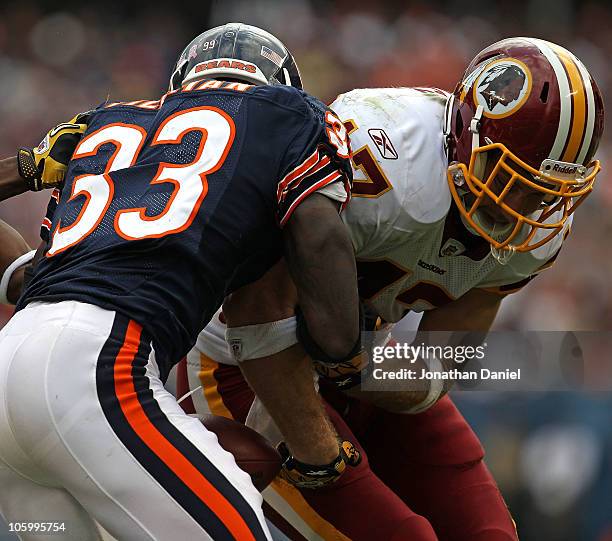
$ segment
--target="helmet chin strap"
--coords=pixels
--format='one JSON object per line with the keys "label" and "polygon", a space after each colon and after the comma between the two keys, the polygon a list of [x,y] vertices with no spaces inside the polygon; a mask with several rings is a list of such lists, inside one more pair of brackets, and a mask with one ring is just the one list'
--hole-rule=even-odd
{"label": "helmet chin strap", "polygon": [[187,59],[182,59],[177,65],[175,70],[172,75],[170,79],[170,83],[169,90],[174,91],[180,88],[183,78],[185,74],[185,69],[188,63]]}
{"label": "helmet chin strap", "polygon": [[[505,249],[501,250],[496,248],[490,244],[490,252],[496,261],[502,265],[506,265],[510,260],[516,251],[515,245],[507,245]],[[499,224],[495,222],[491,225],[486,224],[480,219],[481,217],[475,213],[473,218],[479,226],[488,231],[491,236],[495,238],[498,235],[508,232],[510,226],[504,226],[502,230],[498,230]],[[461,220],[465,228],[474,235],[480,235],[461,215]]]}
{"label": "helmet chin strap", "polygon": [[516,252],[514,246],[509,245],[506,250],[499,250],[495,248],[491,244],[490,250],[492,255],[500,265],[507,265],[512,257]]}
{"label": "helmet chin strap", "polygon": [[[472,153],[480,146],[480,137],[479,130],[484,108],[482,105],[478,105],[475,113],[470,123],[469,130],[472,134]],[[492,256],[502,265],[506,265],[510,260],[516,251],[514,246],[510,244],[505,249],[501,250],[490,244],[490,251]],[[481,177],[486,167],[486,154],[480,153],[477,158],[477,162],[475,165],[475,172]],[[502,227],[500,232],[496,229],[501,225],[494,221],[491,228],[489,228],[491,237],[495,237],[504,233],[508,230],[508,226]]]}
{"label": "helmet chin strap", "polygon": [[[472,134],[472,152],[481,146],[479,130],[484,108],[482,105],[478,105],[475,113],[470,122],[469,130]],[[448,158],[448,141],[451,134],[452,116],[453,105],[455,96],[451,94],[446,104],[444,116],[444,124],[443,129],[445,150]],[[511,245],[502,250],[496,248],[490,244],[490,254],[502,265],[506,265],[510,260],[516,251],[515,247]],[[506,232],[504,231],[495,231],[500,226],[495,222],[491,225],[487,225],[481,221],[479,216],[475,215],[473,218],[481,222],[479,225],[485,229],[489,230],[492,237]],[[476,173],[482,176],[486,166],[486,154],[479,154],[475,166]],[[457,171],[453,180],[458,187],[465,185],[465,179],[459,177],[461,172]],[[474,230],[462,218],[461,219],[468,230],[477,235],[478,233]],[[507,230],[508,226],[501,229]]]}
{"label": "helmet chin strap", "polygon": [[284,77],[284,84],[288,86],[292,86],[292,83],[290,75],[288,70],[286,69],[288,68],[283,67],[282,70]]}
{"label": "helmet chin strap", "polygon": [[469,130],[472,134],[472,152],[477,149],[480,145],[479,132],[480,124],[484,108],[482,105],[478,105],[475,113],[470,123]]}
{"label": "helmet chin strap", "polygon": [[[510,244],[502,250],[496,248],[492,245],[490,245],[490,252],[493,257],[499,264],[503,265],[507,265],[511,258],[516,253],[516,249],[514,245]],[[495,234],[495,230],[496,224],[494,224],[492,235],[493,237]]]}
{"label": "helmet chin strap", "polygon": [[444,150],[448,160],[450,161],[452,159],[449,153],[449,140],[451,136],[452,128],[452,115],[454,102],[455,98],[454,94],[450,94],[447,100],[445,107],[444,115],[443,134]]}
{"label": "helmet chin strap", "polygon": [[[481,146],[480,143],[480,136],[479,132],[482,116],[484,109],[482,105],[478,105],[475,113],[470,122],[469,130],[472,134],[472,153]],[[486,154],[479,153],[476,159],[477,160],[474,167],[475,173],[481,178],[483,174],[486,166]]]}

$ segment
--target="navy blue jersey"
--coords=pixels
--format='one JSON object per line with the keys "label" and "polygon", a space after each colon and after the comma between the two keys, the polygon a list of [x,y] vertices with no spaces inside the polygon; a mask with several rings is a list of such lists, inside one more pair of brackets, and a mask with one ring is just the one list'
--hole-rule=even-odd
{"label": "navy blue jersey", "polygon": [[121,312],[142,325],[152,335],[162,374],[188,350],[228,293],[259,278],[282,254],[281,229],[299,203],[311,193],[333,182],[349,183],[351,177],[345,133],[337,118],[315,99],[294,88],[283,86],[256,86],[208,81],[166,95],[158,102],[135,102],[104,105],[92,114],[87,131],[74,153],[62,191],[53,193],[43,228],[46,252],[18,304],[18,309],[33,301],[77,300]]}

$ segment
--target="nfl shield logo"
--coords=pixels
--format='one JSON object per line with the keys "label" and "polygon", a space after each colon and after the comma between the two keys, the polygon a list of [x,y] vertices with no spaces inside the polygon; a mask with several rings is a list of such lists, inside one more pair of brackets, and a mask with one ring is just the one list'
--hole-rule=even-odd
{"label": "nfl shield logo", "polygon": [[233,357],[236,362],[240,362],[242,355],[242,342],[240,338],[229,339],[229,344]]}
{"label": "nfl shield logo", "polygon": [[448,239],[440,251],[440,255],[444,257],[457,256],[465,252],[466,248],[462,243],[453,239]]}

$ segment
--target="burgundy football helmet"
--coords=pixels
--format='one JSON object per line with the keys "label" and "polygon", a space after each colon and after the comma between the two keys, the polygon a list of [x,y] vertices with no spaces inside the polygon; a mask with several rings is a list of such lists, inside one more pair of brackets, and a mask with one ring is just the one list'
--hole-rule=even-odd
{"label": "burgundy football helmet", "polygon": [[[591,191],[601,164],[593,159],[603,133],[604,119],[603,101],[597,85],[584,66],[571,52],[550,42],[532,38],[510,38],[498,42],[481,51],[471,62],[447,104],[445,130],[449,158],[448,181],[453,198],[467,225],[491,244],[493,253],[533,250],[549,241],[563,229],[565,222]],[[532,204],[528,211],[512,201],[522,200],[516,193],[530,194]]]}

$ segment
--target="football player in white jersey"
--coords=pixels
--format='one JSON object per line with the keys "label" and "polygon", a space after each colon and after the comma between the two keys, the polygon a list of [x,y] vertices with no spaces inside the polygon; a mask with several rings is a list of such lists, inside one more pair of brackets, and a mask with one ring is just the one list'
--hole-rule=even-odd
{"label": "football player in white jersey", "polygon": [[[354,195],[343,216],[355,247],[361,294],[368,311],[387,323],[399,322],[409,311],[423,312],[419,330],[489,331],[504,296],[521,288],[554,261],[571,226],[572,213],[590,192],[600,167],[593,159],[603,131],[603,103],[598,88],[582,63],[571,53],[558,45],[532,38],[511,38],[491,45],[476,55],[452,95],[436,89],[405,88],[356,90],[339,96],[331,106],[349,129],[353,153]],[[484,463],[481,444],[440,386],[432,384],[427,392],[405,393],[404,401],[378,408],[353,389],[349,395],[337,389],[338,379],[320,377],[319,384],[331,419],[342,438],[358,439],[364,459],[359,467],[348,470],[334,484],[315,490],[290,485],[307,486],[294,461],[266,493],[267,515],[292,539],[382,539],[500,541],[518,539],[502,497]],[[179,377],[180,392],[203,385],[204,393],[193,392],[188,399],[197,412],[211,412],[248,422],[277,442],[282,437],[236,367],[238,359],[245,374],[274,419],[279,415],[264,378],[254,368],[260,360],[297,342],[291,285],[278,268],[269,279],[276,297],[286,295],[286,311],[276,323],[226,330],[220,313],[201,334]],[[261,302],[246,307],[256,311],[266,305],[267,290],[262,287]]]}
{"label": "football player in white jersey", "polygon": [[[476,56],[453,95],[431,89],[386,89],[358,90],[340,96],[332,106],[344,122],[352,140],[355,181],[354,198],[343,215],[356,249],[362,296],[369,310],[389,324],[400,320],[407,311],[423,312],[420,330],[489,330],[503,296],[518,289],[553,262],[569,229],[572,212],[590,191],[600,165],[592,160],[603,131],[603,106],[599,91],[583,65],[568,51],[545,41],[524,38],[499,41]],[[406,399],[385,409],[338,390],[332,378],[321,378],[319,382],[329,415],[341,437],[360,441],[363,459],[359,467],[347,469],[335,483],[316,490],[297,489],[281,478],[266,492],[267,514],[292,539],[382,539],[503,541],[516,538],[513,524],[494,482],[484,464],[480,443],[447,396],[435,385],[426,392],[406,393]],[[275,304],[280,322],[228,329],[229,350],[221,314],[212,320],[188,358],[186,375],[193,390],[201,383],[205,391],[190,396],[198,412],[209,411],[247,421],[277,441],[282,437],[236,367],[237,358],[276,422],[280,413],[273,401],[276,378],[257,368],[266,357],[285,349],[297,359],[293,288],[282,267],[277,267],[260,286],[260,300],[250,295],[251,314]],[[309,474],[294,460],[288,462],[283,476],[298,485],[309,486]],[[284,414],[292,413],[299,404],[285,404]]]}
{"label": "football player in white jersey", "polygon": [[[327,108],[304,93],[292,55],[276,37],[254,26],[229,23],[201,33],[181,54],[168,91],[160,100],[104,104],[87,116],[52,129],[37,149],[21,148],[17,156],[0,161],[0,198],[60,184],[51,197],[35,274],[17,306],[17,313],[0,334],[0,512],[24,540],[51,532],[67,539],[99,539],[92,516],[119,540],[199,539],[225,540],[270,539],[261,507],[262,498],[245,472],[202,424],[186,415],[163,387],[169,369],[191,348],[199,331],[223,300],[224,293],[249,283],[276,261],[284,244],[288,258],[311,256],[294,267],[314,291],[301,300],[306,313],[318,314],[317,303],[327,300],[334,325],[323,325],[319,315],[310,325],[324,327],[335,352],[361,350],[356,274],[351,242],[337,212],[350,197],[350,146],[335,133],[342,124]],[[165,188],[156,195],[177,206],[189,220],[179,223],[166,207],[159,216],[171,220],[158,233],[121,253],[123,243],[139,243],[147,235],[121,236],[111,226],[97,236],[91,232],[123,206],[93,203],[98,196],[118,199],[129,206],[128,190],[143,206],[157,165],[164,158],[183,171],[184,181],[200,185],[187,207],[178,192],[182,182],[159,174]],[[0,299],[15,300],[23,278],[22,265],[34,257],[18,234],[0,220]],[[332,441],[321,464],[338,474],[360,458],[350,443]],[[103,192],[92,186],[70,190],[72,184],[92,175],[66,174],[68,162],[84,171],[104,169],[107,160]],[[50,245],[66,230],[79,231],[58,264]],[[133,266],[118,273],[133,281],[122,293],[114,290],[117,272],[109,270],[115,262],[121,266],[129,260]],[[236,234],[219,224],[219,245],[207,238],[226,206],[231,212],[224,214]],[[334,294],[348,289],[353,311],[320,292],[328,285]],[[337,323],[349,317],[349,345],[339,345]],[[194,111],[223,118],[224,129],[213,118],[179,120]],[[139,290],[157,280],[165,284],[140,298]],[[182,144],[183,135],[199,130],[199,143]],[[234,155],[234,168],[221,173],[222,160]],[[92,210],[99,217],[82,228],[80,220]],[[320,191],[339,179],[348,181],[346,187]],[[94,259],[92,283],[83,263]],[[162,156],[164,145],[175,147],[174,157]],[[123,148],[131,155],[110,167]],[[312,250],[305,249],[316,231],[321,231]],[[286,224],[287,241],[282,244],[279,226]],[[183,296],[168,285],[175,276]],[[265,160],[271,171],[250,166]],[[321,281],[309,278],[310,268],[321,274]],[[343,266],[329,263],[339,257],[349,271],[345,276]],[[177,266],[181,260],[192,272],[183,274]],[[201,168],[190,168],[190,153]],[[71,251],[78,242],[83,258]],[[325,251],[325,266],[315,259]],[[164,309],[166,301],[176,304],[176,309]],[[209,211],[204,196],[215,200]],[[140,394],[147,394],[146,405],[139,403]],[[138,312],[150,302],[150,313]],[[128,131],[107,135],[117,127]],[[56,272],[74,272],[71,279]],[[146,133],[157,134],[144,144]],[[215,261],[226,268],[207,267]],[[139,146],[128,133],[138,134]],[[151,264],[140,261],[152,254]],[[110,179],[118,170],[124,177]],[[113,321],[125,321],[121,330]],[[137,361],[143,370],[130,368]],[[148,147],[161,144],[147,155]],[[168,255],[176,248],[179,258]],[[205,255],[210,248],[218,257]],[[95,236],[98,246],[88,244]]]}

